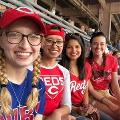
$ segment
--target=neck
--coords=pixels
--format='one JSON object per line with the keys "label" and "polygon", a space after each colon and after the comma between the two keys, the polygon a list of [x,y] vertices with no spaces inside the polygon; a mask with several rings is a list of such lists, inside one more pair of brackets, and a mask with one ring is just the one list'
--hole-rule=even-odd
{"label": "neck", "polygon": [[70,72],[75,75],[78,76],[79,74],[77,66],[76,61],[71,61],[70,64]]}
{"label": "neck", "polygon": [[50,59],[42,58],[41,61],[41,65],[48,67],[52,67],[56,65],[57,62],[56,59]]}
{"label": "neck", "polygon": [[17,84],[21,84],[24,80],[26,76],[27,72],[27,69],[25,68],[16,68],[8,64],[7,63],[7,68],[6,66],[7,70],[6,73],[7,71],[7,76],[8,80],[12,82]]}
{"label": "neck", "polygon": [[103,56],[98,56],[100,57],[94,57],[94,61],[100,65],[103,63]]}

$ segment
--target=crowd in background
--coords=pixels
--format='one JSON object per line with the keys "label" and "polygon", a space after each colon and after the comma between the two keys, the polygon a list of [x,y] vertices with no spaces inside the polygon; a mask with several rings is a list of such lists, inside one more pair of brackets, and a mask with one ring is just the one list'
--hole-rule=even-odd
{"label": "crowd in background", "polygon": [[[118,82],[119,64],[119,50],[117,53],[113,52],[106,52],[107,45],[107,41],[105,36],[102,31],[92,33],[90,41],[90,50],[88,56],[86,57],[85,41],[79,33],[67,33],[66,35],[64,28],[56,24],[45,25],[42,21],[39,15],[37,14],[29,8],[25,7],[19,7],[16,9],[12,9],[6,10],[3,14],[0,19],[0,119],[5,120],[9,119],[14,120],[22,120],[26,119],[35,120],[113,120],[120,120],[120,91]],[[28,67],[32,64],[33,66],[33,70],[28,70]],[[61,55],[61,59],[58,64],[57,58]]]}

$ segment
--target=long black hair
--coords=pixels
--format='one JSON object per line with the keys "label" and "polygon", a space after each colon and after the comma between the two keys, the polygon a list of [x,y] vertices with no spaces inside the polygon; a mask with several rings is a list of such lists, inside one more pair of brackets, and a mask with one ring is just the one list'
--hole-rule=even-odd
{"label": "long black hair", "polygon": [[73,33],[70,33],[66,34],[65,38],[65,42],[62,55],[62,60],[60,61],[60,65],[61,64],[69,70],[70,68],[70,60],[66,54],[66,49],[68,44],[71,39],[73,39],[77,41],[78,41],[79,45],[80,43],[81,49],[81,54],[79,58],[77,60],[77,65],[79,73],[79,77],[82,81],[84,79],[86,75],[85,70],[84,63],[85,65],[85,46],[84,39],[77,33],[75,33],[71,34]]}

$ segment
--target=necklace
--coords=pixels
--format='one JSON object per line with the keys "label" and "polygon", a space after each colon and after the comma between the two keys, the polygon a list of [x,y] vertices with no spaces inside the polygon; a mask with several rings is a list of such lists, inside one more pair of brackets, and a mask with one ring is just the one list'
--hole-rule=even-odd
{"label": "necklace", "polygon": [[23,99],[23,94],[24,94],[27,82],[26,80],[25,83],[21,93],[21,95],[19,94],[18,96],[21,96],[20,99],[18,98],[16,93],[14,88],[11,82],[9,82],[13,92],[18,103],[18,107],[22,106],[21,103],[22,97]]}

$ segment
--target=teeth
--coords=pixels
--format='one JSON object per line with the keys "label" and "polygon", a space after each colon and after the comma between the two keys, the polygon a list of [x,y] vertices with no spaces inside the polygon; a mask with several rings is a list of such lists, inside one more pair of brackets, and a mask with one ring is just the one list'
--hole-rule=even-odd
{"label": "teeth", "polygon": [[29,53],[21,52],[17,52],[17,55],[25,56],[29,56],[31,54]]}
{"label": "teeth", "polygon": [[75,53],[71,55],[76,55],[76,53]]}

